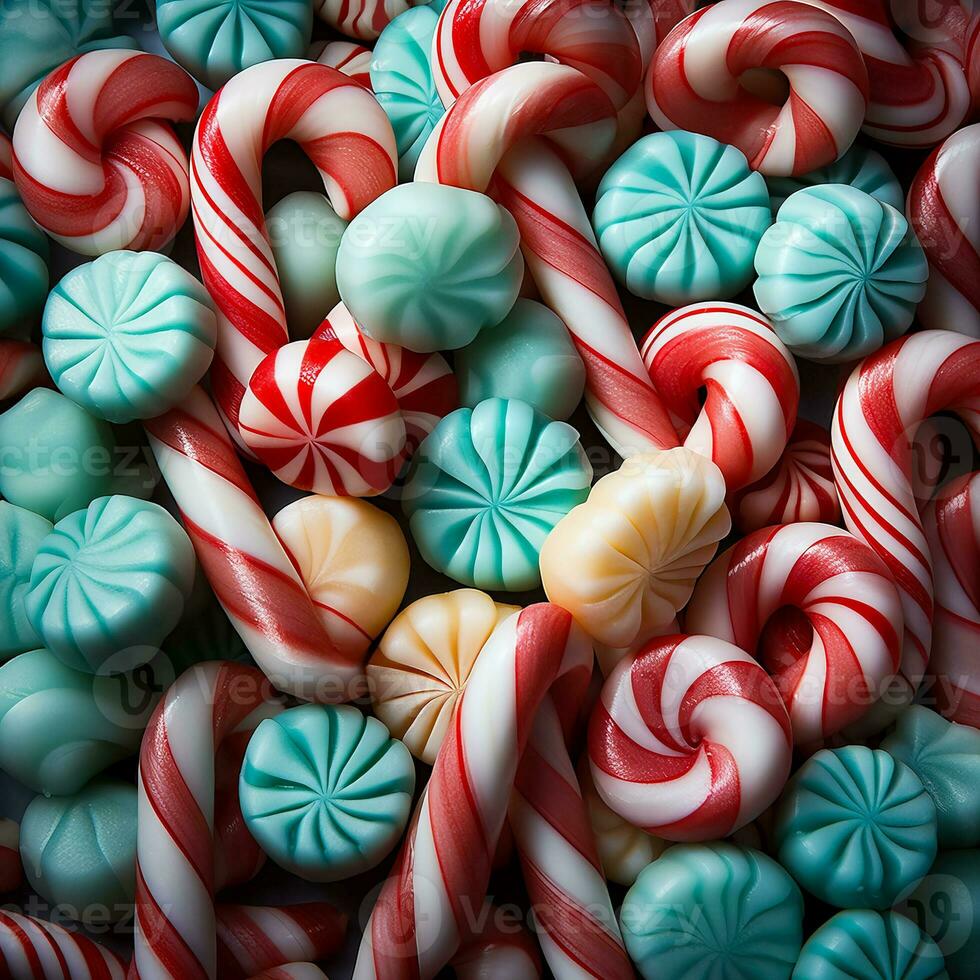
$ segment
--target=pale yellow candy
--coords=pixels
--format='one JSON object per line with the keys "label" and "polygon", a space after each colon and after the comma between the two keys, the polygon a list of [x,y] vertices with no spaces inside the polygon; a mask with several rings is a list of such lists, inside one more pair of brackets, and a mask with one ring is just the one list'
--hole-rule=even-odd
{"label": "pale yellow candy", "polygon": [[549,600],[567,609],[596,642],[608,647],[625,648],[644,642],[666,625],[689,600],[696,580],[717,549],[718,542],[730,531],[731,521],[725,502],[725,482],[720,470],[713,462],[683,447],[631,457],[618,470],[596,482],[587,501],[571,510],[547,537],[540,556],[542,581]]}
{"label": "pale yellow candy", "polygon": [[329,635],[339,647],[355,656],[362,655],[398,609],[408,584],[410,561],[407,543],[395,518],[360,498],[311,495],[286,506],[273,519],[273,527],[296,566]]}
{"label": "pale yellow candy", "polygon": [[474,589],[461,589],[452,592],[428,596],[413,603],[401,612],[389,626],[367,668],[368,679],[376,715],[396,737],[402,739],[413,755],[430,765],[434,762],[446,733],[457,701],[465,686],[477,656],[497,624],[521,607],[496,603],[489,595]]}

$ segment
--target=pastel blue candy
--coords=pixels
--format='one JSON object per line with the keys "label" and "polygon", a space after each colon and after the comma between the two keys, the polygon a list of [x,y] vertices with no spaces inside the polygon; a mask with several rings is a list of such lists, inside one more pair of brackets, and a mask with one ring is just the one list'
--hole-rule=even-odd
{"label": "pastel blue candy", "polygon": [[375,867],[393,849],[405,828],[410,813],[415,781],[414,761],[404,744],[391,738],[385,725],[350,706],[304,705],[261,722],[249,742],[241,771],[239,794],[243,815],[253,837],[276,863],[308,881],[337,881]]}
{"label": "pastel blue candy", "polygon": [[47,236],[34,223],[23,204],[12,181],[0,178],[0,335],[14,334],[26,337],[43,307],[48,288],[49,274],[47,265],[49,253]]}
{"label": "pastel blue candy", "polygon": [[15,655],[38,647],[40,643],[36,632],[26,616],[25,597],[29,587],[30,574],[35,555],[41,543],[52,529],[52,524],[42,516],[0,500],[0,663]]}
{"label": "pastel blue candy", "polygon": [[911,324],[917,304],[925,293],[928,271],[925,257],[902,212],[853,187],[835,184],[808,188],[792,194],[779,209],[776,222],[762,237],[754,261],[759,276],[753,288],[760,309],[768,316],[781,340],[797,355],[816,361],[843,362],[863,357],[904,333]]}
{"label": "pastel blue candy", "polygon": [[422,556],[431,566],[459,582],[482,589],[520,591],[535,588],[540,582],[538,559],[544,540],[562,517],[587,498],[593,472],[579,441],[579,434],[572,426],[551,420],[521,400],[492,398],[478,404],[474,409],[462,408],[443,418],[418,448],[403,494],[403,508]]}
{"label": "pastel blue candy", "polygon": [[393,19],[380,34],[374,49],[370,69],[371,84],[377,98],[388,116],[395,134],[399,158],[399,179],[404,182],[412,180],[418,158],[427,139],[445,110],[435,85],[431,68],[432,41],[440,13],[427,5],[407,10]]}
{"label": "pastel blue candy", "polygon": [[762,175],[750,169],[741,151],[703,135],[682,131],[656,133],[640,139],[613,164],[600,183],[592,220],[603,256],[619,281],[637,296],[673,305],[734,296],[752,280],[754,251],[771,220],[768,191]]}

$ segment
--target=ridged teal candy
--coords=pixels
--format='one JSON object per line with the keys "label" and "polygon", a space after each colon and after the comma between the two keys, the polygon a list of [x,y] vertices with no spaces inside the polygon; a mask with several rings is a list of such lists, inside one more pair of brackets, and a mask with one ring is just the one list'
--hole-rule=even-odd
{"label": "ridged teal candy", "polygon": [[817,361],[841,362],[861,358],[904,333],[911,324],[917,304],[924,295],[928,273],[926,259],[902,212],[853,187],[836,184],[808,188],[792,194],[780,208],[776,221],[762,237],[754,260],[758,278],[753,289],[760,308],[772,321],[779,337],[798,356]]}
{"label": "ridged teal candy", "polygon": [[750,169],[744,155],[736,148],[703,135],[682,131],[651,134],[639,140],[615,162],[600,182],[593,221],[602,254],[618,279],[635,295],[672,305],[733,296],[751,282],[753,257],[760,238],[772,221],[765,178]]}
{"label": "ridged teal candy", "polygon": [[365,332],[372,338],[422,352],[458,348],[470,343],[482,328],[497,325],[512,308],[520,288],[524,268],[516,223],[509,213],[482,194],[445,185],[411,183],[393,188],[364,209],[349,225],[341,243],[337,261],[337,281],[342,300]]}
{"label": "ridged teal candy", "polygon": [[43,308],[49,281],[47,261],[49,253],[47,238],[30,217],[20,198],[12,181],[0,178],[0,335],[16,334],[26,336]]}
{"label": "ridged teal candy", "polygon": [[881,747],[910,767],[921,780],[935,803],[937,810],[939,847],[943,849],[975,847],[980,841],[980,731],[970,726],[950,722],[932,710],[921,706],[910,706],[899,716],[895,730],[882,743]]}
{"label": "ridged teal candy", "polygon": [[194,551],[189,539],[178,523],[159,505],[118,495],[95,499],[88,508],[65,517],[42,542],[35,558],[25,602],[29,619],[46,647],[70,667],[95,673],[101,670],[127,671],[147,662],[158,652],[160,643],[179,621],[194,580]]}
{"label": "ridged teal candy", "polygon": [[713,980],[788,980],[802,943],[803,900],[799,888],[775,861],[758,851],[728,843],[674,845],[644,869],[626,895],[619,915],[625,945],[640,975],[647,980],[670,978],[709,978]]}
{"label": "ridged teal candy", "polygon": [[382,31],[374,48],[370,69],[371,84],[378,100],[388,116],[395,134],[399,158],[399,179],[404,182],[412,180],[417,161],[425,142],[445,110],[435,85],[431,68],[432,41],[440,13],[431,6],[420,6],[405,11],[393,19]]}
{"label": "ridged teal candy", "polygon": [[15,655],[38,647],[40,643],[36,632],[28,620],[24,600],[29,587],[30,572],[37,549],[52,528],[52,524],[37,514],[0,500],[0,664]]}
{"label": "ridged teal candy", "polygon": [[47,650],[39,649],[19,655],[0,667],[0,768],[22,784],[47,795],[68,795],[78,792],[92,777],[138,751],[142,735],[160,695],[174,678],[166,663],[159,658],[149,667],[128,675],[95,676],[68,668]]}
{"label": "ridged teal candy", "polygon": [[787,198],[797,191],[808,187],[826,184],[844,184],[854,187],[903,212],[905,203],[903,190],[890,166],[881,154],[865,146],[854,144],[840,159],[805,175],[794,177],[766,177],[773,214],[775,214]]}
{"label": "ridged teal candy", "polygon": [[829,904],[841,908],[888,908],[927,872],[937,852],[936,807],[919,778],[908,767],[885,751],[853,745],[835,750],[821,750],[807,761],[789,784],[781,800],[775,829],[779,860],[805,889]]}
{"label": "ridged teal candy", "polygon": [[70,271],[52,291],[45,306],[42,326],[44,359],[55,385],[67,396],[94,415],[118,424],[158,416],[186,397],[210,366],[217,333],[216,319],[207,291],[194,276],[163,255],[151,252],[114,251]]}
{"label": "ridged teal candy", "polygon": [[415,781],[414,763],[406,746],[391,737],[385,725],[350,706],[307,705],[289,710],[260,724],[250,740],[242,767],[239,788],[241,808],[249,829],[262,848],[277,864],[310,881],[337,881],[375,867],[395,846],[405,828],[410,813]]}
{"label": "ridged teal candy", "polygon": [[278,58],[305,58],[310,41],[312,26],[312,5],[310,0],[156,0],[156,22],[162,43],[175,60],[207,88],[216,89],[242,70],[256,64]]}
{"label": "ridged teal candy", "polygon": [[137,792],[134,785],[116,780],[98,780],[72,796],[48,798],[39,795],[28,805],[21,822],[20,851],[27,880],[36,893],[54,905],[68,918],[98,926],[123,919],[131,913],[135,891],[135,871],[137,832]]}
{"label": "ridged teal candy", "polygon": [[869,910],[851,910],[838,913],[814,932],[805,944],[792,975],[792,980],[947,980],[948,976],[942,954],[936,943],[911,920],[896,913],[880,913]]}
{"label": "ridged teal candy", "polygon": [[582,398],[585,380],[585,368],[562,320],[541,303],[519,298],[506,318],[496,326],[485,329],[466,347],[455,353],[454,364],[462,404],[471,407],[490,397],[523,399],[544,414],[554,419],[566,419],[572,414]]}
{"label": "ridged teal candy", "polygon": [[593,472],[579,441],[578,431],[563,422],[554,422],[523,401],[492,398],[478,404],[474,409],[462,408],[443,418],[418,449],[403,494],[403,508],[422,556],[432,567],[461,583],[482,589],[521,591],[540,585],[539,553],[546,538],[559,519],[587,498]]}

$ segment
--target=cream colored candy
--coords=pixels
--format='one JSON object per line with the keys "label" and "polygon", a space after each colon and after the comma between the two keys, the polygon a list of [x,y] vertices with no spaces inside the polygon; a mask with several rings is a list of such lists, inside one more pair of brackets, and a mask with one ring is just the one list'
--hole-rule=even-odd
{"label": "cream colored candy", "polygon": [[499,623],[519,610],[517,606],[496,603],[489,595],[474,589],[462,589],[451,592],[427,596],[413,603],[401,612],[389,626],[367,668],[368,679],[376,715],[396,737],[402,739],[413,755],[428,764],[433,764],[447,730],[457,701],[465,686],[474,663],[484,644]]}
{"label": "cream colored candy", "polygon": [[567,609],[593,638],[603,646],[623,648],[644,642],[669,622],[690,598],[697,577],[716,552],[718,543],[730,530],[731,522],[725,503],[725,481],[716,464],[688,449],[676,448],[632,457],[615,472],[596,482],[587,501],[564,516],[545,541],[540,558],[543,585],[549,600]]}

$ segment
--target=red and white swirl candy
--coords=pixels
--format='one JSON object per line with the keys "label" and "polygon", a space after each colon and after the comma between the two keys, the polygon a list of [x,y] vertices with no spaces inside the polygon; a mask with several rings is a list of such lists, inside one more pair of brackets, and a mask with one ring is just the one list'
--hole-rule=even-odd
{"label": "red and white swirl candy", "polygon": [[795,361],[764,317],[749,308],[730,303],[698,303],[666,314],[651,329],[641,344],[641,353],[653,383],[667,407],[685,446],[713,460],[723,473],[729,492],[738,489],[766,474],[779,460],[795,421],[799,398],[799,379]]}
{"label": "red and white swirl candy", "polygon": [[288,342],[288,334],[279,279],[264,220],[261,173],[263,156],[270,146],[281,139],[296,140],[318,169],[334,211],[347,220],[395,183],[396,148],[388,117],[369,91],[336,69],[301,60],[276,60],[252,66],[232,78],[206,105],[195,134],[192,158],[191,200],[202,276],[218,313],[218,341],[211,373],[212,391],[235,440],[248,446],[249,434],[238,430],[239,407],[252,374],[262,360]]}
{"label": "red and white swirl candy", "polygon": [[917,308],[918,319],[926,328],[954,330],[980,340],[980,180],[980,122],[956,132],[931,154],[919,170],[910,188],[907,201],[908,216],[929,262],[929,276],[926,296]]}
{"label": "red and white swirl candy", "polygon": [[0,908],[0,975],[7,980],[124,980],[127,968],[115,953],[80,933],[71,932],[57,924]]}
{"label": "red and white swirl candy", "polygon": [[321,19],[344,35],[362,40],[374,40],[389,22],[408,8],[422,4],[422,0],[316,0],[314,8]]}
{"label": "red and white swirl candy", "polygon": [[756,655],[772,676],[789,712],[796,743],[809,747],[859,719],[883,692],[899,666],[903,623],[900,597],[888,570],[871,549],[846,531],[819,523],[798,523],[758,530],[718,557],[700,579],[684,618],[688,631],[718,637]]}
{"label": "red and white swirl candy", "polygon": [[[646,80],[647,107],[661,129],[685,129],[709,135],[742,150],[753,168],[772,176],[801,175],[836,160],[851,145],[864,120],[868,96],[868,71],[852,36],[834,16],[798,0],[722,0],[689,16],[674,28],[656,49]],[[790,87],[785,103],[774,102],[755,93],[743,83],[752,76],[759,85],[767,84],[773,72],[781,73]]]}
{"label": "red and white swirl candy", "polygon": [[634,28],[640,47],[642,63],[645,71],[656,48],[666,35],[698,6],[698,0],[628,0],[619,4]]}
{"label": "red and white swirl candy", "polygon": [[13,134],[13,171],[19,194],[34,220],[51,236],[74,251],[94,256],[115,249],[158,249],[171,240],[186,219],[189,203],[187,155],[169,123],[194,119],[199,95],[193,79],[181,67],[159,56],[125,50],[97,50],[80,55],[57,68],[42,81],[19,114]]}
{"label": "red and white swirl candy", "polygon": [[364,87],[371,90],[370,67],[373,52],[363,46],[349,41],[329,41],[314,45],[310,53],[311,58],[321,64],[335,68],[352,78]]}
{"label": "red and white swirl candy", "polygon": [[697,841],[725,837],[761,814],[777,798],[789,774],[792,755],[792,732],[786,709],[771,678],[749,653],[716,637],[677,635],[655,639],[619,664],[606,681],[589,726],[589,753],[594,785],[609,808],[634,825],[668,840]]}

